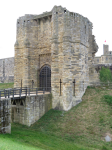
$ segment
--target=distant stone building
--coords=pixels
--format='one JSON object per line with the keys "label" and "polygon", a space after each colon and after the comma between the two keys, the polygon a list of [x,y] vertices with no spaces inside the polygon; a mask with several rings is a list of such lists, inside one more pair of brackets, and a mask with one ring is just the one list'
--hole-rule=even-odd
{"label": "distant stone building", "polygon": [[0,59],[0,83],[5,83],[14,82],[14,57],[12,57],[8,58]]}
{"label": "distant stone building", "polygon": [[109,68],[111,71],[112,73],[112,51],[109,51],[109,46],[107,45],[103,45],[103,55],[102,55],[99,57],[95,57],[94,60],[93,67],[90,69],[89,74],[90,78],[91,78],[89,82],[90,82],[93,83],[91,82],[100,83],[99,76],[99,71],[100,71],[102,67]]}
{"label": "distant stone building", "polygon": [[52,11],[44,13],[40,15],[29,15],[29,14],[19,18],[17,21],[17,34],[15,46],[15,55],[14,78],[14,87],[21,87],[21,83],[23,87],[42,87],[47,89],[51,86],[52,90],[53,99],[52,103],[52,107],[56,109],[65,110],[69,110],[74,106],[81,102],[81,99],[91,79],[89,72],[93,66],[95,53],[97,52],[98,48],[97,44],[96,44],[94,35],[92,35],[92,30],[93,26],[91,22],[86,18],[77,13],[71,12],[64,8],[60,6],[54,6]]}
{"label": "distant stone building", "polygon": [[98,64],[110,64],[108,63],[112,64],[112,51],[109,51],[109,46],[107,45],[103,45],[103,55],[102,55],[99,57],[95,57],[95,62],[93,63]]}

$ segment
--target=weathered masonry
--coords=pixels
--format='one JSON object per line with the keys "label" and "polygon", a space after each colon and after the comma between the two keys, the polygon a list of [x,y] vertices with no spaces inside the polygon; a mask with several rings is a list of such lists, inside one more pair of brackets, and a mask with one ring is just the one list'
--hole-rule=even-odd
{"label": "weathered masonry", "polygon": [[11,133],[11,99],[10,98],[6,98],[8,99],[0,100],[0,134],[3,133]]}
{"label": "weathered masonry", "polygon": [[14,82],[14,57],[9,57],[11,58],[0,59],[0,83],[5,83]]}
{"label": "weathered masonry", "polygon": [[27,96],[23,98],[15,99],[11,101],[12,106],[10,107],[12,107],[11,112],[11,121],[14,122],[22,124],[29,126],[37,121],[48,111],[52,108],[52,102],[51,95],[49,94],[44,94],[46,95],[29,96]]}
{"label": "weathered masonry", "polygon": [[40,15],[29,15],[29,14],[19,18],[17,21],[17,34],[15,46],[15,55],[14,78],[14,87],[21,87],[21,85],[24,87],[41,87],[46,88],[46,91],[50,86],[52,89],[52,93],[53,97],[52,102],[52,108],[56,109],[65,110],[67,111],[80,102],[83,95],[90,80],[89,71],[92,67],[92,64],[94,60],[95,53],[97,52],[98,48],[97,44],[96,44],[94,35],[92,35],[92,23],[86,18],[77,13],[71,12],[64,8],[60,6],[54,6],[52,11],[44,13]]}
{"label": "weathered masonry", "polygon": [[11,91],[9,95],[9,92],[5,93],[5,97],[3,96],[3,92],[1,93],[0,94],[2,94],[2,97],[0,97],[0,134],[3,133],[11,133],[11,122],[14,122],[22,124],[29,126],[37,121],[48,111],[52,108],[52,94],[50,94],[50,92],[45,93],[45,94],[40,91],[42,93],[38,93],[39,95],[36,94],[31,92],[30,95],[28,92],[28,95],[23,93],[22,91],[21,96],[16,93],[18,91],[15,91],[12,97],[11,93]]}

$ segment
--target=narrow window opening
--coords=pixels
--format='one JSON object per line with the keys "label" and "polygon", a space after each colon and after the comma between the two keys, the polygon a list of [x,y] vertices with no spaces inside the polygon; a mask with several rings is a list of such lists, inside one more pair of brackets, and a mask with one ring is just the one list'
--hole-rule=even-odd
{"label": "narrow window opening", "polygon": [[40,19],[38,19],[39,23],[38,23],[40,26]]}
{"label": "narrow window opening", "polygon": [[85,26],[85,35],[86,33],[86,24]]}
{"label": "narrow window opening", "polygon": [[19,22],[18,23],[19,25]]}
{"label": "narrow window opening", "polygon": [[58,14],[58,12],[55,13]]}
{"label": "narrow window opening", "polygon": [[25,23],[25,20],[24,21]]}
{"label": "narrow window opening", "polygon": [[64,13],[66,13],[66,10],[64,10]]}

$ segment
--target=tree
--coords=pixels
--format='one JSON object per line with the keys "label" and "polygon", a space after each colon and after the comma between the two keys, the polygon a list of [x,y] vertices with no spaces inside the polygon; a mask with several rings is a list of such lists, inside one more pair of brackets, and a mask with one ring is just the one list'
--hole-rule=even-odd
{"label": "tree", "polygon": [[112,82],[112,76],[111,72],[109,68],[106,68],[102,67],[102,69],[100,71],[100,80],[101,82],[105,82],[105,83],[109,81],[110,82]]}

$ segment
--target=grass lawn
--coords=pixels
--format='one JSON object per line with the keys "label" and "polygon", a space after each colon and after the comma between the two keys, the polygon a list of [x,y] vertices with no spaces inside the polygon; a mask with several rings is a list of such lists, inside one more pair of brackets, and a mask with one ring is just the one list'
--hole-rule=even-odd
{"label": "grass lawn", "polygon": [[12,87],[14,87],[14,83],[0,83],[0,89],[14,88]]}
{"label": "grass lawn", "polygon": [[[36,125],[36,124],[29,127],[23,125],[15,124],[17,123],[12,123],[12,133],[10,134],[6,134],[2,135],[1,133],[0,138],[0,150],[88,150],[86,149],[91,150],[93,149],[89,148],[88,148],[84,146],[79,145],[81,144],[76,144],[75,142],[67,140],[57,136],[53,133],[47,133],[47,131],[43,131],[45,130],[41,127],[38,127],[41,125]],[[48,112],[50,113],[52,112],[54,115],[54,117],[57,113],[57,111],[55,114],[54,110],[51,110],[51,112]],[[51,128],[52,124],[50,127]],[[58,113],[59,114],[59,111]],[[48,115],[49,117],[49,114]]]}
{"label": "grass lawn", "polygon": [[[112,135],[112,107],[111,103],[112,89],[90,88],[88,88],[85,93],[82,99],[83,101],[79,104],[67,112],[62,111],[54,110],[53,109],[48,112],[38,121],[34,124],[29,127],[22,125],[14,123],[12,123],[12,130],[11,134],[8,134],[0,135],[0,150],[55,150],[112,150],[112,142],[105,142],[104,136],[105,137],[107,133],[111,135]],[[104,95],[109,95],[111,96],[106,96],[106,100],[104,99]]]}

